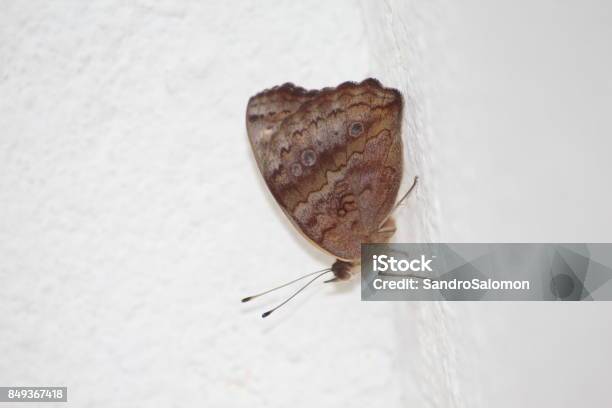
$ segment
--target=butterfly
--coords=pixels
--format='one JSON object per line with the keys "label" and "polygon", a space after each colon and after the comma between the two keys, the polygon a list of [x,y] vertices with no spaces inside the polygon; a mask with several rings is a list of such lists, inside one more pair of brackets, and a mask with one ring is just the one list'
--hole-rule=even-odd
{"label": "butterfly", "polygon": [[[403,171],[401,128],[403,105],[403,99],[399,90],[383,87],[378,80],[370,78],[359,83],[345,82],[334,88],[310,90],[288,83],[265,90],[250,98],[246,111],[246,124],[248,136],[257,165],[273,197],[299,232],[317,247],[337,259],[330,268],[308,274],[272,290],[279,289],[305,277],[316,275],[311,281],[283,303],[262,316],[265,317],[284,304],[316,279],[328,273],[333,273],[334,277],[326,282],[346,280],[351,277],[360,261],[362,243],[386,243],[397,229],[391,215],[394,209],[415,187],[416,179],[409,191],[396,203]],[[271,291],[243,299],[247,301]]]}

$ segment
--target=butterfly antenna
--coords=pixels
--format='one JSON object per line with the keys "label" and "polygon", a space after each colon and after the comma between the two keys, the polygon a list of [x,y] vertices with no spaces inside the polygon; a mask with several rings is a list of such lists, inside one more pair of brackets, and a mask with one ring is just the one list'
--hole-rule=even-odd
{"label": "butterfly antenna", "polygon": [[328,268],[325,269],[321,270],[319,270],[314,272],[308,273],[289,282],[274,288],[268,290],[258,294],[246,297],[241,300],[242,303],[247,302],[261,296],[276,290],[283,288],[292,284],[298,281],[313,275],[324,272],[328,272],[332,270]]}
{"label": "butterfly antenna", "polygon": [[299,289],[292,295],[284,301],[272,309],[262,314],[262,318],[264,318],[268,316],[275,311],[287,303],[291,300],[311,284],[316,280],[322,276],[330,272],[332,272],[331,269],[327,269],[329,270],[319,271],[320,273]]}

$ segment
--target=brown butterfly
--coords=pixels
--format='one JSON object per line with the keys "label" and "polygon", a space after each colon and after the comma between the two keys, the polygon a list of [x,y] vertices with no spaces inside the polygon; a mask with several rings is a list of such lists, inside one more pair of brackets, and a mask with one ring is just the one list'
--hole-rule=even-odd
{"label": "brown butterfly", "polygon": [[[246,113],[247,132],[256,161],[266,183],[277,202],[294,225],[307,239],[337,259],[330,268],[308,274],[272,290],[283,287],[311,275],[316,275],[311,281],[280,305],[263,315],[265,317],[287,302],[320,276],[331,272],[335,277],[325,282],[349,279],[360,260],[362,243],[387,242],[396,230],[391,214],[394,209],[414,188],[417,180],[396,205],[396,200],[403,173],[401,129],[403,98],[398,90],[383,87],[378,80],[370,78],[358,83],[346,82],[334,88],[307,90],[289,83],[265,90],[250,98]],[[242,300],[248,301],[271,290]]]}

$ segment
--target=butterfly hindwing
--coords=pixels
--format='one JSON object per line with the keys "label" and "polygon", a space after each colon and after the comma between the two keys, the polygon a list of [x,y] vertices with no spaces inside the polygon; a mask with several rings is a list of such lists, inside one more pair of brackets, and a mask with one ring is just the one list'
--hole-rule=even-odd
{"label": "butterfly hindwing", "polygon": [[313,242],[339,259],[354,260],[359,258],[361,242],[371,242],[395,203],[402,175],[402,154],[401,131],[402,99],[398,91],[382,87],[377,80],[369,79],[359,83],[345,83],[335,88],[328,88],[318,91],[308,91],[288,84],[265,91],[251,98],[247,110],[247,130],[259,168],[273,196],[299,230]]}

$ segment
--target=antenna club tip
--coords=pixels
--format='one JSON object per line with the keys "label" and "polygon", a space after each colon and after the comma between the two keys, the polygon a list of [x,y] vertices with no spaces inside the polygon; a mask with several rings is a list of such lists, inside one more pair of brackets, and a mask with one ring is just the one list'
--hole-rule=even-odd
{"label": "antenna club tip", "polygon": [[273,311],[274,310],[269,310],[271,311],[268,311],[262,314],[262,318],[265,318],[270,315]]}
{"label": "antenna club tip", "polygon": [[253,297],[251,296],[247,297],[244,298],[240,300],[242,301],[240,302],[244,303],[249,301],[252,300]]}

